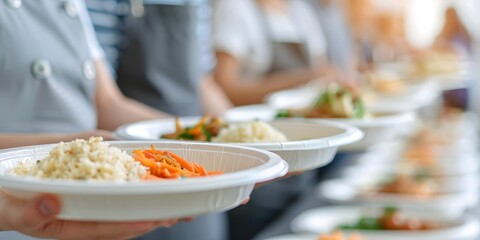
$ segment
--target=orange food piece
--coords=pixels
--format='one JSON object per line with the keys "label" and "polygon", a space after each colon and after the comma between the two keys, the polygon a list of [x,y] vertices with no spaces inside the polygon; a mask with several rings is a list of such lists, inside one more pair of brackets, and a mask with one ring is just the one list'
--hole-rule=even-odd
{"label": "orange food piece", "polygon": [[144,166],[148,168],[148,174],[141,179],[146,180],[173,179],[177,179],[183,177],[198,177],[211,176],[223,174],[221,171],[212,171],[208,172],[204,167],[196,163],[190,162],[179,156],[171,152],[167,151],[156,150],[153,144],[150,149],[146,149],[142,150],[138,149],[133,151],[133,158]]}

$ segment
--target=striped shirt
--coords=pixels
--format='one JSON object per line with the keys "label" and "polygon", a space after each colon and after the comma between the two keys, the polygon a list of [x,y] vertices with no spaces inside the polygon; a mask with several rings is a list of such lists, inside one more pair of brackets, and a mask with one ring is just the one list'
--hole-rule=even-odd
{"label": "striped shirt", "polygon": [[[125,46],[125,39],[126,23],[127,17],[130,13],[130,0],[85,0],[99,43],[104,50],[108,61],[113,71],[115,73],[118,65],[118,59]],[[197,23],[197,32],[200,48],[200,58],[202,70],[205,73],[211,72],[215,64],[215,59],[213,55],[213,50],[210,38],[211,38],[210,19],[211,19],[210,0],[143,0],[143,4],[187,5],[186,4],[198,6]]]}

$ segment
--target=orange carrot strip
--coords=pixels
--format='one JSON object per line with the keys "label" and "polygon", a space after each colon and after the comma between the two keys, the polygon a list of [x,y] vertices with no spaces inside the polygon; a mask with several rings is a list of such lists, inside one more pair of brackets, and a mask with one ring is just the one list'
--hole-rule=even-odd
{"label": "orange carrot strip", "polygon": [[202,166],[200,166],[200,174],[204,176],[208,176],[208,174],[204,167]]}
{"label": "orange carrot strip", "polygon": [[192,163],[192,164],[194,167],[196,173],[200,173],[201,171],[200,165],[196,163]]}
{"label": "orange carrot strip", "polygon": [[188,131],[188,133],[193,135],[196,136],[201,135],[202,133],[202,126],[205,125],[205,124],[209,117],[210,116],[206,115],[201,118],[201,119],[195,126]]}
{"label": "orange carrot strip", "polygon": [[211,171],[207,172],[208,174],[208,176],[221,175],[225,173],[221,171]]}
{"label": "orange carrot strip", "polygon": [[173,167],[167,164],[163,164],[163,167],[169,170],[172,174],[175,173],[185,173],[188,171],[185,171],[179,168],[175,167]]}
{"label": "orange carrot strip", "polygon": [[167,178],[171,178],[172,176],[172,175],[168,169],[167,168],[163,168],[162,172],[165,177]]}
{"label": "orange carrot strip", "polygon": [[143,153],[139,152],[141,153],[137,153],[137,156],[134,156],[134,160],[136,160],[138,161],[143,165],[150,168],[150,169],[155,168],[155,164],[154,161],[151,160],[146,158],[143,154]]}
{"label": "orange carrot strip", "polygon": [[171,152],[167,151],[165,151],[166,155],[171,157],[177,161],[181,166],[192,172],[194,172],[194,169],[192,164],[179,156]]}
{"label": "orange carrot strip", "polygon": [[148,180],[153,181],[151,180],[155,181],[162,180],[162,178],[156,176],[151,174],[147,174],[141,178],[144,180]]}

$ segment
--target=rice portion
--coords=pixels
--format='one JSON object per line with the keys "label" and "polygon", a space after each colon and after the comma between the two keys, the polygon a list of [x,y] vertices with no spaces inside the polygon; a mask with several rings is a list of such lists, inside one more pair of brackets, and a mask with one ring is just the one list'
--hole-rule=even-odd
{"label": "rice portion", "polygon": [[284,134],[265,122],[257,121],[252,121],[252,122],[236,124],[231,124],[227,127],[221,129],[217,137],[212,138],[212,142],[223,142],[246,143],[269,142],[278,142],[287,141],[287,138]]}
{"label": "rice portion", "polygon": [[21,163],[11,171],[14,174],[31,176],[41,178],[82,180],[105,181],[133,181],[140,180],[141,177],[146,174],[146,168],[134,160],[130,155],[116,147],[110,147],[108,143],[104,142],[102,138],[92,137],[88,141],[79,139],[68,143],[61,142],[55,148],[50,151],[49,156],[39,161],[35,164]]}

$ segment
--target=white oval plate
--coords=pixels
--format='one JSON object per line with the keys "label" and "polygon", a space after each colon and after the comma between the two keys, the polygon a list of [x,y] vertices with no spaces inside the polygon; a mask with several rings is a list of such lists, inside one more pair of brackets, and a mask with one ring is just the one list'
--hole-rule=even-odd
{"label": "white oval plate", "polygon": [[[400,113],[388,114],[383,116],[361,119],[314,119],[292,118],[286,118],[281,120],[301,122],[308,122],[313,123],[326,120],[353,126],[361,130],[365,135],[363,139],[357,142],[340,147],[339,151],[363,151],[380,142],[386,142],[394,139],[405,132],[405,129],[412,127],[416,119],[416,114],[412,112],[408,112],[404,113]],[[246,106],[229,109],[224,115],[224,118],[228,121],[247,121],[257,119],[266,121],[270,121],[275,118],[277,111],[275,108],[265,105],[250,105]]]}
{"label": "white oval plate", "polygon": [[[450,227],[433,230],[411,231],[376,231],[354,230],[363,237],[369,240],[377,239],[392,240],[475,240],[479,237],[480,231],[480,226],[479,221],[471,216],[465,216],[455,220],[439,218],[435,213],[426,211],[411,210],[403,209],[402,211],[407,218],[415,218],[445,223],[451,225]],[[381,209],[373,209],[365,207],[353,206],[332,206],[330,207],[324,207],[308,210],[302,213],[291,222],[291,228],[293,232],[306,232],[318,234],[330,232],[335,229],[338,225],[354,223],[358,219],[366,212],[372,213],[381,211]],[[343,230],[346,234],[351,231]]]}
{"label": "white oval plate", "polygon": [[4,151],[0,153],[0,185],[4,191],[21,198],[30,198],[39,193],[51,193],[59,195],[62,201],[62,211],[59,217],[63,219],[109,221],[124,221],[162,219],[185,217],[214,212],[224,211],[238,206],[251,192],[255,183],[266,181],[285,175],[288,169],[287,165],[279,156],[267,151],[236,146],[230,146],[217,144],[166,142],[120,142],[111,142],[111,146],[117,147],[129,153],[136,149],[150,148],[151,143],[158,149],[166,149],[178,154],[186,159],[203,165],[209,171],[225,171],[223,175],[208,177],[146,182],[114,183],[41,179],[30,177],[11,176],[6,173],[20,162],[29,161],[33,162],[44,158],[55,145],[42,145],[11,149]]}
{"label": "white oval plate", "polygon": [[[230,144],[256,148],[274,152],[286,160],[289,165],[289,171],[293,172],[309,170],[323,166],[330,162],[333,158],[339,146],[351,143],[359,140],[363,135],[360,130],[346,125],[325,121],[314,123],[305,123],[286,121],[275,121],[269,123],[274,127],[286,135],[289,141],[284,142],[250,143],[227,143]],[[135,123],[126,125],[119,128],[115,133],[119,138],[127,140],[161,140],[159,137],[163,134],[171,133],[175,131],[175,118],[169,118]],[[192,126],[199,121],[200,117],[193,117],[189,118],[180,118],[182,126]]]}
{"label": "white oval plate", "polygon": [[[435,177],[431,178],[440,186],[440,192],[447,193],[468,191],[472,189],[480,187],[480,178],[477,173],[469,173],[471,174],[451,175],[431,175]],[[393,170],[369,169],[363,169],[356,166],[347,166],[342,172],[342,178],[352,183],[361,185],[364,184],[370,185],[381,182],[384,179],[391,176],[399,174]],[[409,175],[413,177],[414,172],[402,172],[402,175]]]}
{"label": "white oval plate", "polygon": [[384,193],[378,194],[366,194],[362,193],[358,186],[345,179],[332,179],[320,183],[317,190],[318,197],[336,203],[359,203],[365,205],[383,206],[390,205],[406,208],[436,212],[438,216],[449,217],[458,217],[469,207],[473,206],[478,203],[478,189],[474,189],[470,191],[440,194],[427,198],[416,198],[409,196],[397,194],[388,194]]}
{"label": "white oval plate", "polygon": [[[385,95],[377,94],[375,99],[366,102],[366,107],[372,112],[384,112],[399,113],[409,111],[415,111],[431,104],[436,100],[440,93],[437,85],[431,81],[427,81],[420,83],[407,85],[407,86],[404,92],[393,95]],[[284,90],[272,93],[265,99],[265,103],[271,107],[278,109],[296,109],[308,107],[318,96],[323,90],[318,87],[306,86],[306,87]]]}

